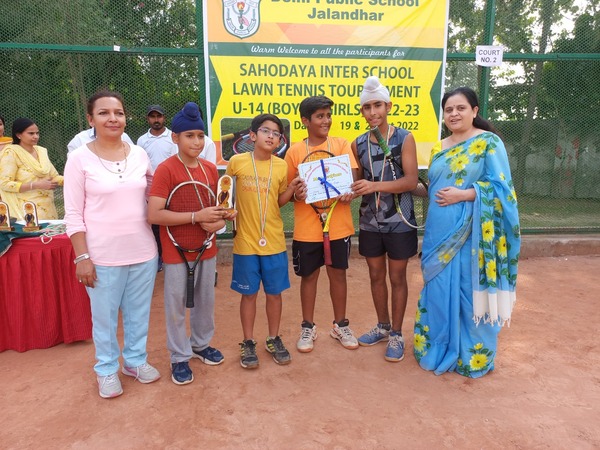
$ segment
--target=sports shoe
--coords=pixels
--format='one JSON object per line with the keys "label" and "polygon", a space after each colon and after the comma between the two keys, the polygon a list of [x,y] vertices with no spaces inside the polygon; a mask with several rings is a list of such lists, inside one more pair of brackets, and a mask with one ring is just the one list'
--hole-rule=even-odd
{"label": "sports shoe", "polygon": [[316,325],[303,321],[302,324],[301,334],[299,339],[297,342],[297,350],[303,353],[307,353],[312,351],[314,347],[314,342],[317,338],[317,332]]}
{"label": "sports shoe", "polygon": [[348,349],[357,349],[359,346],[357,339],[354,336],[352,330],[348,327],[349,323],[348,319],[344,319],[340,324],[333,322],[333,327],[330,332],[330,336],[340,341],[343,346]]}
{"label": "sports shoe", "polygon": [[194,379],[192,371],[189,366],[188,360],[183,362],[173,363],[171,365],[172,370],[172,374],[171,378],[173,382],[178,385],[183,385],[191,383]]}
{"label": "sports shoe", "polygon": [[241,355],[240,363],[243,368],[250,369],[254,369],[258,367],[259,361],[256,352],[256,341],[248,339],[243,341],[240,345]]}
{"label": "sports shoe", "polygon": [[291,355],[285,347],[279,335],[274,338],[267,338],[266,343],[266,350],[272,355],[273,359],[277,364],[284,365],[291,363]]}
{"label": "sports shoe", "polygon": [[117,373],[106,376],[97,376],[97,380],[99,389],[99,395],[103,398],[112,398],[120,396],[123,392],[120,380]]}
{"label": "sports shoe", "polygon": [[193,350],[193,356],[198,358],[204,363],[208,365],[219,365],[224,361],[224,357],[220,351],[212,347],[209,346],[204,349],[200,351]]}
{"label": "sports shoe", "polygon": [[369,331],[358,338],[358,343],[362,346],[371,346],[376,344],[380,342],[388,341],[390,332],[390,330],[383,328],[381,323],[379,323]]}
{"label": "sports shoe", "polygon": [[392,331],[389,336],[389,341],[387,345],[385,356],[385,360],[392,362],[397,362],[401,361],[404,357],[404,341],[402,335],[396,332]]}
{"label": "sports shoe", "polygon": [[131,368],[123,366],[122,373],[128,376],[134,377],[135,379],[144,384],[151,383],[158,380],[160,378],[160,374],[155,368],[148,364],[146,363],[139,366]]}

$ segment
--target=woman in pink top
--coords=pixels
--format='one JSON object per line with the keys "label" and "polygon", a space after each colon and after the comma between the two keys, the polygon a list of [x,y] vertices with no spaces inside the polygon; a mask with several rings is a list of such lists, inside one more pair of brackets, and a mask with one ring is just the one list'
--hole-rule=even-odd
{"label": "woman in pink top", "polygon": [[75,263],[78,280],[85,285],[91,301],[93,332],[97,363],[94,367],[101,397],[109,398],[121,395],[123,390],[118,376],[120,348],[117,338],[118,314],[121,309],[124,331],[123,364],[122,373],[145,383],[156,381],[160,376],[157,370],[147,363],[146,345],[151,301],[156,273],[157,257],[156,245],[151,229],[146,220],[146,199],[152,179],[152,170],[147,154],[141,147],[123,142],[122,137],[126,123],[122,95],[109,91],[100,91],[88,100],[87,115],[90,126],[96,128],[96,140],[82,146],[72,152],[65,167],[64,193],[66,226],[76,255]]}

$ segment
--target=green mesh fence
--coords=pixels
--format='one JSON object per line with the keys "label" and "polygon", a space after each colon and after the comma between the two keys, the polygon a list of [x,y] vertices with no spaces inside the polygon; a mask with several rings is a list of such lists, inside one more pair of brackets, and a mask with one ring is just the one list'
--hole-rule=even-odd
{"label": "green mesh fence", "polygon": [[[600,90],[597,86],[600,75],[600,17],[596,0],[565,1],[494,1],[482,2],[451,1],[445,89],[466,85],[489,92],[482,100],[482,107],[501,133],[507,146],[519,201],[522,225],[524,232],[600,231]],[[187,101],[205,102],[202,32],[202,1],[63,0],[58,2],[20,0],[16,2],[0,1],[0,114],[6,118],[6,134],[10,134],[10,125],[16,117],[25,116],[35,120],[41,131],[40,145],[46,147],[55,166],[62,173],[66,159],[66,145],[76,133],[87,128],[85,100],[100,87],[118,90],[124,95],[128,116],[127,132],[134,141],[146,131],[145,113],[147,104],[159,103],[166,108],[168,119]],[[505,64],[486,73],[473,62],[475,46],[484,42],[490,30],[494,44],[505,46]],[[287,205],[282,209],[288,232],[293,226],[291,208]],[[56,195],[58,209],[62,210],[62,193]]]}

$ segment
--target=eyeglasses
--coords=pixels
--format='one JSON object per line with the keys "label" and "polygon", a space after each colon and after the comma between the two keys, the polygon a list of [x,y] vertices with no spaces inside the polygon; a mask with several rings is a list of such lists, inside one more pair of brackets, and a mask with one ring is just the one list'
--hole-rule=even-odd
{"label": "eyeglasses", "polygon": [[276,131],[266,128],[258,128],[258,131],[262,133],[264,135],[268,137],[274,136],[273,137],[278,139],[281,138],[282,134],[280,132]]}

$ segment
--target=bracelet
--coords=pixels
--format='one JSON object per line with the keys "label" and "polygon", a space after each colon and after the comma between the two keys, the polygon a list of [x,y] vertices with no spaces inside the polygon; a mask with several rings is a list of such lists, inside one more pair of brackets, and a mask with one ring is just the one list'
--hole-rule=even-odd
{"label": "bracelet", "polygon": [[86,260],[90,259],[90,257],[88,253],[83,253],[75,258],[73,262],[75,263],[73,264],[77,264],[80,262],[84,260]]}
{"label": "bracelet", "polygon": [[191,215],[191,221],[192,225],[195,225],[195,212],[192,212]]}

